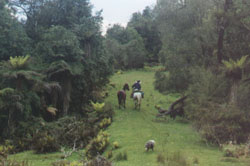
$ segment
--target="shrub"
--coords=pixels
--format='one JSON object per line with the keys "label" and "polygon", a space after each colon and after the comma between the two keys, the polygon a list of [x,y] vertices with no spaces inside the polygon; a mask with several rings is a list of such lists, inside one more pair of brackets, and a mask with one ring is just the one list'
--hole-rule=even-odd
{"label": "shrub", "polygon": [[78,161],[74,161],[70,163],[69,166],[83,166],[83,163]]}
{"label": "shrub", "polygon": [[87,145],[86,149],[86,153],[85,151],[87,158],[91,159],[98,155],[98,154],[102,154],[107,146],[108,146],[109,142],[109,140],[108,133],[103,131],[100,131],[96,137],[90,141],[91,142]]}
{"label": "shrub", "polygon": [[12,144],[9,140],[5,140],[5,141],[4,145],[0,145],[0,155],[4,156],[8,156],[6,155],[10,154],[14,153],[14,149],[15,150],[13,145]]}
{"label": "shrub", "polygon": [[111,165],[113,164],[104,157],[99,155],[90,161],[84,164],[87,166],[113,166]]}
{"label": "shrub", "polygon": [[127,152],[125,150],[124,152],[120,152],[115,156],[115,160],[118,161],[128,160]]}
{"label": "shrub", "polygon": [[33,149],[34,149],[36,153],[41,153],[54,152],[58,151],[60,147],[58,143],[54,137],[50,135],[46,132],[38,132],[40,133],[36,133],[33,137]]}
{"label": "shrub", "polygon": [[111,124],[111,118],[105,118],[99,123],[99,127],[102,129],[106,128],[107,127]]}
{"label": "shrub", "polygon": [[30,166],[31,164],[27,161],[21,161],[21,162],[13,160],[3,159],[0,158],[0,166]]}
{"label": "shrub", "polygon": [[109,159],[113,157],[113,153],[111,149],[109,152],[108,150],[107,157]]}
{"label": "shrub", "polygon": [[156,80],[154,84],[155,84],[155,88],[161,92],[166,92],[164,91],[173,92],[181,92],[185,91],[188,87],[190,83],[191,79],[189,70],[177,70],[175,71],[168,72],[162,71],[157,71],[155,75]]}
{"label": "shrub", "polygon": [[70,162],[68,161],[62,160],[57,161],[52,163],[51,162],[52,166],[69,166]]}
{"label": "shrub", "polygon": [[248,126],[250,125],[249,115],[245,115],[247,114],[245,112],[240,110],[236,107],[228,105],[229,106],[220,105],[213,103],[207,103],[206,108],[202,107],[197,109],[198,113],[195,115],[196,119],[195,120],[193,119],[195,125],[198,130],[201,134],[206,140],[207,141],[216,144],[221,144],[230,141],[230,140],[235,141],[238,143],[242,143],[246,141],[247,141],[248,135],[250,134],[250,130]]}
{"label": "shrub", "polygon": [[250,157],[250,145],[248,144],[235,145],[235,144],[230,143],[228,144],[224,144],[222,145],[222,149],[224,153],[224,156],[227,157],[235,157],[237,158],[242,157],[246,157],[246,158]]}
{"label": "shrub", "polygon": [[119,144],[116,140],[114,143],[113,141],[113,149],[118,149],[119,148]]}
{"label": "shrub", "polygon": [[241,83],[238,90],[237,95],[237,104],[239,107],[241,109],[245,111],[246,111],[250,110],[249,97],[250,99],[250,84],[242,83]]}
{"label": "shrub", "polygon": [[190,86],[188,90],[188,95],[186,107],[186,116],[193,121],[195,126],[201,134],[205,139],[206,141],[217,144],[221,144],[231,140],[235,141],[239,143],[246,141],[250,131],[247,126],[249,126],[250,122],[249,118],[250,114],[241,110],[237,106],[225,104],[229,101],[228,100],[230,86],[227,80],[221,75],[215,75],[211,72],[207,70],[203,69],[192,71],[192,79],[193,83]]}

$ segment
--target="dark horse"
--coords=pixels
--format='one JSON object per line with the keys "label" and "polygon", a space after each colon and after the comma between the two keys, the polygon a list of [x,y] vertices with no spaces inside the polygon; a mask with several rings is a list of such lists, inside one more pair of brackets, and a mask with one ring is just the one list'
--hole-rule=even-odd
{"label": "dark horse", "polygon": [[129,90],[129,86],[126,82],[123,87],[123,90],[118,91],[117,94],[119,107],[119,109],[122,104],[125,109],[126,107],[125,105],[126,101],[126,90],[130,91]]}

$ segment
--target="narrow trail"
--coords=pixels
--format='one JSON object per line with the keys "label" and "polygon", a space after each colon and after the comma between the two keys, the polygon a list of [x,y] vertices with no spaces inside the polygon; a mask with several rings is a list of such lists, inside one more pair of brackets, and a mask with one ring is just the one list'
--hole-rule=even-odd
{"label": "narrow trail", "polygon": [[[157,111],[154,106],[159,103],[162,107],[167,108],[171,103],[177,99],[178,95],[170,95],[166,96],[161,94],[155,90],[153,85],[154,79],[154,71],[130,71],[122,74],[116,74],[111,78],[111,82],[117,87],[109,89],[109,96],[106,100],[106,102],[111,102],[115,107],[115,112],[114,121],[107,131],[110,135],[110,142],[118,141],[120,148],[116,150],[113,150],[113,157],[122,152],[127,152],[128,160],[115,162],[114,166],[158,166],[157,161],[157,155],[161,153],[164,155],[171,154],[175,152],[181,152],[186,158],[190,165],[194,165],[193,163],[194,159],[198,159],[199,165],[202,166],[237,166],[244,165],[244,163],[223,162],[223,153],[218,148],[209,146],[203,143],[200,137],[188,123],[183,123],[169,119],[161,122],[157,121],[156,117]],[[130,96],[131,91],[127,93],[126,109],[118,109],[118,105],[116,93],[121,89],[124,83],[128,83],[130,87],[135,80],[142,80],[142,89],[145,93],[145,96],[142,102],[141,110],[134,110],[134,104]],[[146,141],[154,138],[156,142],[155,151],[145,152],[144,146]],[[106,151],[106,154],[111,148],[110,146]]]}

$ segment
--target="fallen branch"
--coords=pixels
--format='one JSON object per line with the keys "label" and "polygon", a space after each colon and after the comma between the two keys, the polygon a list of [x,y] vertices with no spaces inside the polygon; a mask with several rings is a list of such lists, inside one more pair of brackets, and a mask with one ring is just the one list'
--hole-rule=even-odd
{"label": "fallen branch", "polygon": [[[184,96],[182,97],[174,102],[175,103],[172,103],[168,109],[169,110],[160,109],[162,108],[157,108],[159,113],[160,114],[155,115],[158,117],[160,117],[170,115],[171,118],[175,119],[177,115],[178,116],[183,116],[184,114],[184,108],[183,110],[184,105],[184,101],[187,97],[188,96]],[[179,104],[181,105],[177,107],[178,104]]]}
{"label": "fallen branch", "polygon": [[74,144],[72,150],[73,151],[65,151],[63,147],[61,150],[62,153],[63,151],[63,156],[62,154],[61,158],[64,159],[72,155],[73,152],[77,151],[76,146],[76,141],[75,139]]}

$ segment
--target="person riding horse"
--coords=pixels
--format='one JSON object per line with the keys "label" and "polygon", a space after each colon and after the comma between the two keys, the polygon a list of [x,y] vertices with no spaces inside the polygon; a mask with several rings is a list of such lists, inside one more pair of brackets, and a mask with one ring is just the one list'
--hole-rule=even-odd
{"label": "person riding horse", "polygon": [[141,81],[139,80],[135,82],[132,86],[133,92],[132,90],[131,98],[133,98],[134,91],[135,92],[141,92],[142,96],[143,99],[144,97],[144,92],[141,91]]}

